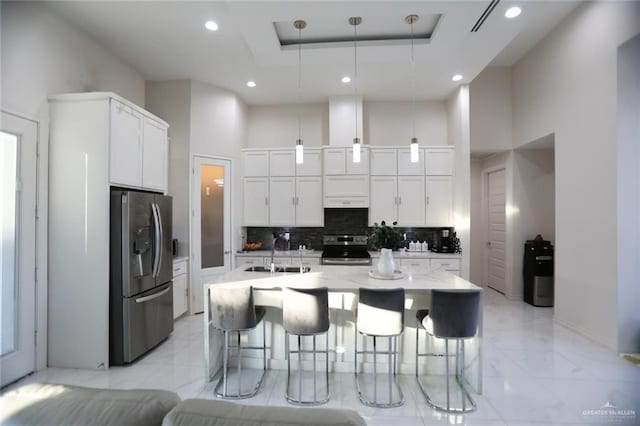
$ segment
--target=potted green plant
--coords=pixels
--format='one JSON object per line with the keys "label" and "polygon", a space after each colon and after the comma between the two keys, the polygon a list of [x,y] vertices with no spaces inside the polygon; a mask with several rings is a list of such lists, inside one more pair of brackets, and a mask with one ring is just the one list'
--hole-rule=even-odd
{"label": "potted green plant", "polygon": [[378,273],[385,276],[393,276],[395,269],[395,265],[391,251],[399,249],[402,246],[403,236],[400,229],[396,228],[397,222],[393,221],[392,226],[387,225],[384,220],[379,224],[374,222],[374,227],[370,230],[369,237],[369,243],[372,248],[376,250],[380,250],[381,254],[377,265]]}

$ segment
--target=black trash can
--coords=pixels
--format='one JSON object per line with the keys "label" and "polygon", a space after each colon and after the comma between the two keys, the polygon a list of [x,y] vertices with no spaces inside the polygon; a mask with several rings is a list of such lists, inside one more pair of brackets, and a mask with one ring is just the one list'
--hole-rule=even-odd
{"label": "black trash can", "polygon": [[554,253],[553,246],[550,241],[546,241],[541,238],[537,238],[534,240],[527,240],[524,249],[523,269],[524,289],[524,298],[525,302],[537,307],[552,307],[554,303]]}

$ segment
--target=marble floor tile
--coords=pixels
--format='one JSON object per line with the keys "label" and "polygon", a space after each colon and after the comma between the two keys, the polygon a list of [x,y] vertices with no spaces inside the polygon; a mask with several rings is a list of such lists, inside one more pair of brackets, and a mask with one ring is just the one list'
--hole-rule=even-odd
{"label": "marble floor tile", "polygon": [[[405,396],[405,404],[401,407],[385,409],[364,406],[358,399],[353,374],[335,373],[330,374],[330,401],[324,407],[353,409],[362,415],[369,425],[409,426],[444,425],[485,425],[516,426],[640,424],[640,368],[626,361],[610,350],[554,322],[553,309],[533,307],[521,302],[507,300],[496,292],[487,289],[484,294],[483,325],[483,395],[471,394],[478,406],[477,411],[461,415],[446,414],[432,408],[426,403],[413,374],[399,375],[399,382]],[[131,365],[107,370],[45,369],[25,378],[8,389],[24,383],[41,382],[60,383],[92,387],[165,389],[176,392],[184,399],[191,398],[214,399],[214,384],[205,381],[204,356],[203,315],[182,316],[174,323],[174,331],[168,339],[144,357]],[[280,406],[289,406],[285,398],[286,371],[270,370],[266,374],[262,387],[255,397],[236,401],[241,404]],[[428,376],[424,380],[433,395],[442,399],[444,390],[442,376]],[[244,369],[243,387],[259,374],[260,370]],[[229,382],[235,381],[232,371]],[[602,415],[606,411],[617,415]],[[305,384],[311,379],[306,374]]]}

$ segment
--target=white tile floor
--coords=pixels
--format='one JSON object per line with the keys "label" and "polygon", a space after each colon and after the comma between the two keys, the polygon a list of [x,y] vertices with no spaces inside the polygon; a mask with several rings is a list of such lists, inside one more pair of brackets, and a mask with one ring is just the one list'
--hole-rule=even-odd
{"label": "white tile floor", "polygon": [[[392,409],[376,409],[363,406],[358,400],[352,374],[332,374],[330,383],[332,399],[326,406],[352,408],[362,414],[370,425],[396,425],[466,424],[491,425],[611,424],[640,424],[640,368],[622,359],[611,351],[553,322],[551,309],[532,307],[521,302],[513,302],[488,289],[484,301],[484,395],[474,395],[479,408],[476,412],[462,416],[449,416],[436,412],[426,405],[412,375],[401,376],[401,382],[406,398],[405,406]],[[173,335],[158,348],[132,366],[111,368],[107,371],[95,371],[47,368],[25,379],[21,383],[39,381],[114,388],[155,388],[175,391],[183,398],[213,398],[211,385],[204,383],[202,315],[177,320]],[[253,398],[241,401],[248,404],[287,405],[284,397],[285,371],[269,371],[260,394]],[[608,403],[622,410],[634,410],[635,416],[603,416],[588,410],[599,410]]]}

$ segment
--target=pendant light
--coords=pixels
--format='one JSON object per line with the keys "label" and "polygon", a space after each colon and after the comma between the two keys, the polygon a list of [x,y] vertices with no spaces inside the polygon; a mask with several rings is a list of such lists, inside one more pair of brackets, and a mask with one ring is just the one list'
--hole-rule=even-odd
{"label": "pendant light", "polygon": [[[306,22],[303,20],[297,20],[294,22],[294,26],[298,31],[298,84],[297,88],[298,94],[298,103],[301,99],[301,81],[302,77],[301,58],[301,30],[306,27]],[[296,141],[296,145],[295,156],[296,164],[304,164],[304,148],[303,141],[301,135],[301,109],[302,108],[298,107],[298,138]]]}
{"label": "pendant light", "polygon": [[410,160],[413,164],[419,162],[419,147],[418,140],[416,136],[416,101],[415,97],[416,89],[416,79],[414,53],[414,24],[419,19],[418,15],[412,14],[405,17],[405,22],[411,26],[411,55],[412,77],[412,101],[413,129],[410,147]]}
{"label": "pendant light", "polygon": [[357,64],[357,27],[362,21],[362,17],[349,17],[349,23],[353,26],[354,32],[354,77],[353,81],[354,85],[354,99],[355,121],[355,136],[353,140],[353,163],[360,163],[361,159],[361,140],[358,136],[358,106],[357,95],[358,91],[357,86],[358,81]]}

